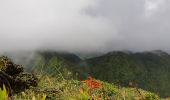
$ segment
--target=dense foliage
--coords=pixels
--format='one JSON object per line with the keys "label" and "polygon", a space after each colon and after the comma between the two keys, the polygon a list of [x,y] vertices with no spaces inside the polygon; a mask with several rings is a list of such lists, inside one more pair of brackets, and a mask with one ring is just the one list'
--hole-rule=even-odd
{"label": "dense foliage", "polygon": [[91,67],[91,72],[92,76],[98,79],[110,82],[111,83],[116,83],[122,86],[126,86],[139,87],[144,89],[149,90],[158,94],[161,96],[170,96],[170,70],[170,57],[167,53],[160,51],[155,51],[153,52],[134,53],[128,52],[112,52],[102,56],[90,59],[87,60],[87,61]]}
{"label": "dense foliage", "polygon": [[[168,54],[158,51],[160,52],[146,52],[142,53],[120,52],[113,52],[102,56],[89,59],[85,60],[81,60],[79,57],[73,54],[66,53],[48,52],[38,52],[30,62],[29,62],[32,67],[27,71],[33,72],[38,78],[38,82],[37,87],[31,87],[26,90],[22,90],[18,93],[13,93],[13,98],[16,100],[25,100],[23,99],[30,100],[54,100],[58,99],[63,100],[84,100],[93,99],[97,100],[98,99],[107,100],[108,98],[116,100],[158,100],[160,99],[157,94],[163,97],[169,96],[170,90],[170,85],[169,87],[170,80],[169,75],[170,67],[170,57]],[[0,93],[4,93],[3,88],[4,88],[2,83]],[[155,93],[148,92],[144,90],[149,90]],[[1,62],[0,67],[5,66]],[[5,86],[8,92],[8,85]],[[94,77],[88,79],[88,76]]]}
{"label": "dense foliage", "polygon": [[[37,86],[37,82],[38,80],[34,74],[25,72],[22,66],[14,64],[9,58],[2,56],[4,57],[0,57],[0,87],[3,88],[5,84],[6,88],[7,87],[6,89],[10,96],[12,95],[11,92],[19,92],[29,88],[31,86]],[[10,90],[12,89],[13,91]]]}

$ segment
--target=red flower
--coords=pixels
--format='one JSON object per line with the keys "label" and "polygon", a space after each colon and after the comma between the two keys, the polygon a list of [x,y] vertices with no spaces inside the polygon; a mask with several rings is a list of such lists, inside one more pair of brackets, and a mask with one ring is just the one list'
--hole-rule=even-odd
{"label": "red flower", "polygon": [[91,77],[90,76],[87,80],[83,81],[90,89],[95,89],[102,88],[102,84],[98,81],[94,79]]}

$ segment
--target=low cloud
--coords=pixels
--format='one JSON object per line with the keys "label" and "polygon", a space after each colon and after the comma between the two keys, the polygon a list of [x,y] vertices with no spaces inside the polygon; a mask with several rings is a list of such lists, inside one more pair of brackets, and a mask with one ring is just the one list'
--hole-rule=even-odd
{"label": "low cloud", "polygon": [[26,50],[46,49],[57,50],[62,50],[76,52],[104,51],[121,50],[130,50],[137,51],[148,50],[161,49],[165,50],[170,49],[169,45],[170,41],[169,36],[170,38],[170,13],[169,15],[170,7],[170,1],[166,0],[73,0],[75,1],[69,0],[14,0],[4,0],[0,2],[0,39],[1,51]]}

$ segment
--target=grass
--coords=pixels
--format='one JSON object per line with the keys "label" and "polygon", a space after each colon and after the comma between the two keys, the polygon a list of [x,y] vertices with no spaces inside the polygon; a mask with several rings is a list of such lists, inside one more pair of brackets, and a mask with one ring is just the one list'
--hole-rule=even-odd
{"label": "grass", "polygon": [[[105,82],[99,80],[91,79],[93,81],[97,82],[101,84],[101,86],[94,88],[90,87],[87,83],[81,81],[75,80],[67,80],[60,76],[52,76],[45,74],[40,74],[38,75],[40,80],[38,86],[39,87],[33,87],[23,92],[18,94],[14,94],[14,99],[17,100],[158,100],[160,99],[157,95],[146,91],[141,89],[131,88],[119,87],[113,84],[112,84]],[[88,79],[84,81],[89,81],[89,79]]]}
{"label": "grass", "polygon": [[[37,87],[31,87],[28,89],[19,93],[13,93],[12,98],[15,100],[157,100],[161,99],[155,94],[141,89],[134,88],[130,88],[118,86],[114,84],[112,84],[99,80],[98,80],[91,78],[81,81],[70,78],[73,75],[67,70],[62,70],[64,71],[58,70],[62,67],[62,63],[58,65],[60,66],[50,67],[54,69],[49,68],[50,72],[45,72],[47,71],[42,70],[37,73],[35,72],[39,80],[38,85]],[[8,92],[5,86],[3,84],[3,86],[0,90],[0,100],[6,100],[10,97],[8,97]]]}

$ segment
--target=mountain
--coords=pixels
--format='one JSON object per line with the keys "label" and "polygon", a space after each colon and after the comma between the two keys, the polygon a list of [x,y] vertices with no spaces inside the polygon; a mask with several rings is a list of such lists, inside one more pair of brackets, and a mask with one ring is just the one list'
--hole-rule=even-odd
{"label": "mountain", "polygon": [[88,70],[87,67],[84,66],[83,61],[83,60],[76,55],[72,53],[64,52],[47,51],[42,51],[44,52],[37,52],[35,57],[34,58],[33,62],[30,63],[34,64],[31,66],[33,66],[32,70],[34,70],[35,72],[35,70],[39,71],[41,70],[47,73],[54,74],[54,75],[58,74],[62,74],[66,79],[66,77],[68,78],[85,79],[88,77],[88,73],[87,75]]}
{"label": "mountain", "polygon": [[170,55],[165,52],[161,51],[157,51],[143,52],[138,53],[115,51],[116,52],[111,52],[101,56],[89,59],[86,60],[90,67],[90,74],[94,77],[98,79],[106,81],[112,83],[116,83],[125,86],[136,85],[134,86],[139,87],[156,93],[164,97],[169,96],[170,96]]}
{"label": "mountain", "polygon": [[[62,73],[63,76],[67,76],[73,77],[77,79],[83,79],[87,78],[87,67],[85,67],[86,65],[80,57],[72,53],[66,52],[47,51],[34,51],[36,52],[30,51],[21,51],[17,52],[6,52],[2,54],[5,55],[9,57],[16,63],[24,66],[26,71],[33,72],[31,71],[38,72],[44,72],[47,74],[53,75],[57,75]],[[67,75],[68,74],[70,75]]]}
{"label": "mountain", "polygon": [[[58,75],[65,77],[67,79],[73,78],[76,79],[81,80],[85,79],[89,76],[91,76],[97,79],[111,83],[114,83],[121,86],[130,87],[136,87],[144,89],[158,94],[162,97],[166,97],[170,96],[170,55],[167,53],[163,51],[159,50],[154,50],[156,51],[137,52],[123,51],[116,51],[110,52],[106,54],[94,53],[92,53],[92,55],[89,59],[89,55],[81,54],[79,52],[79,57],[75,54],[67,52],[46,51],[28,52],[20,52],[6,53],[9,57],[13,59],[15,63],[21,64],[28,67],[25,67],[26,70],[32,72],[32,71],[37,72],[41,72],[55,76]],[[86,59],[81,59],[86,56],[88,58]]]}
{"label": "mountain", "polygon": [[[45,73],[49,70],[45,69],[41,69],[39,73],[28,73],[23,71],[23,67],[13,63],[9,58],[5,57],[0,57],[0,100],[14,99],[15,100],[59,100],[57,99],[66,100],[119,100],[157,100],[162,99],[157,95],[155,94],[145,90],[137,88],[130,88],[117,86],[114,84],[109,84],[109,83],[94,79],[94,78],[90,77],[85,80],[81,81],[76,80],[68,77],[71,75],[67,74],[65,75],[67,76],[63,76],[64,72],[60,72],[63,70],[58,71],[57,73],[55,69],[52,68],[56,67],[58,68],[57,64],[57,65],[52,67],[49,63],[58,63],[62,63],[59,61],[64,61],[67,57],[70,58],[74,57],[72,58],[78,59],[75,55],[69,54],[64,53],[64,55],[59,53],[53,52],[41,52],[40,55],[44,57],[45,61],[47,61],[48,62],[46,67],[51,69],[51,73]],[[53,59],[54,56],[55,57],[54,62],[49,59]],[[59,66],[64,68],[65,66],[61,65],[63,66]],[[68,62],[72,62],[72,60]],[[37,68],[33,68],[36,69],[37,71]]]}

